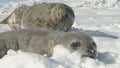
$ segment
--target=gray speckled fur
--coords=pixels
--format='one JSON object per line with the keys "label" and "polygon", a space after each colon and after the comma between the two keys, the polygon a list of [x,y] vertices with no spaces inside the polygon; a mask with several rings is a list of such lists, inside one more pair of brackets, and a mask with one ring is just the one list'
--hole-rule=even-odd
{"label": "gray speckled fur", "polygon": [[71,27],[73,24],[75,18],[74,13],[71,7],[69,7],[69,6],[62,3],[45,3],[41,4],[37,4],[32,6],[26,6],[20,7],[14,10],[13,13],[0,23],[8,23],[11,28],[14,29],[18,29],[22,28],[25,29],[30,28],[34,29],[32,28],[38,29],[44,27],[50,29],[64,31],[68,31]]}
{"label": "gray speckled fur", "polygon": [[[34,30],[36,29],[22,29],[20,30],[16,30],[5,32],[0,34],[0,57],[2,57],[6,54],[9,49],[17,50],[21,49],[20,50],[27,52],[31,52],[41,54],[47,54],[48,56],[52,56],[53,52],[53,49],[56,45],[61,44],[65,46],[65,47],[71,51],[76,51],[80,53],[80,54],[84,56],[88,56],[94,58],[96,58],[97,54],[97,52],[96,45],[92,43],[95,41],[88,35],[82,32],[66,32],[56,31],[44,29]],[[74,42],[80,42],[81,44],[81,46],[76,49],[72,48],[71,45],[72,43],[76,43]]]}

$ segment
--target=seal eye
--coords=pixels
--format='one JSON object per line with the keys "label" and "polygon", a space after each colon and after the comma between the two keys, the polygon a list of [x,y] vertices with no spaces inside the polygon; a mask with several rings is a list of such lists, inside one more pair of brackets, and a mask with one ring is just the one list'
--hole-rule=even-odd
{"label": "seal eye", "polygon": [[79,42],[73,42],[70,46],[74,49],[76,49],[81,46],[81,43]]}

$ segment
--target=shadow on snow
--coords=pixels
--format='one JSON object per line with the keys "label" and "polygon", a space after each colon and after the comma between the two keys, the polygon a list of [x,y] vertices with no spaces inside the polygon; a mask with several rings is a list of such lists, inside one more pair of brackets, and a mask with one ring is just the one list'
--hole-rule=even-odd
{"label": "shadow on snow", "polygon": [[80,29],[72,27],[69,31],[82,31],[90,35],[90,36],[97,37],[106,37],[114,39],[117,39],[120,38],[114,35],[109,34],[104,32],[99,31],[87,30]]}

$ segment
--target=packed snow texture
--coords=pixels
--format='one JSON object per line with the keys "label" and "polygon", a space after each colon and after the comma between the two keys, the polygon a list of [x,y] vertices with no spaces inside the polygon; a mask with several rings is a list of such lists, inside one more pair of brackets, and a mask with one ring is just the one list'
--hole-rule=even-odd
{"label": "packed snow texture", "polygon": [[[71,53],[70,51],[63,47],[65,46],[61,45],[57,45],[54,49],[54,53],[52,57],[46,57],[46,55],[43,56],[43,55],[32,53],[28,53],[20,51],[21,50],[17,51],[9,50],[7,54],[2,58],[0,60],[0,68],[119,68],[120,66],[120,0],[23,0],[19,2],[11,2],[7,4],[4,4],[0,5],[0,21],[7,17],[14,9],[20,6],[38,4],[36,3],[49,2],[62,2],[67,4],[71,6],[73,9],[75,13],[75,22],[70,31],[83,31],[87,33],[94,38],[95,41],[97,45],[98,55],[97,59],[93,59],[85,57],[86,58],[81,57],[81,55],[76,52]],[[7,25],[0,24],[0,32],[8,31],[11,30]]]}

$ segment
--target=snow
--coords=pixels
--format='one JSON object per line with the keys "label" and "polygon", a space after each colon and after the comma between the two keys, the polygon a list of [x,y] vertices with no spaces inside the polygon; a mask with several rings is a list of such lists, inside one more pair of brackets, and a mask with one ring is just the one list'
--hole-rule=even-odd
{"label": "snow", "polygon": [[62,68],[63,66],[58,63],[60,62],[57,62],[44,56],[30,53],[26,53],[21,51],[14,52],[16,51],[10,50],[9,50],[7,55],[3,58],[0,60],[0,67],[5,68]]}
{"label": "snow", "polygon": [[[81,55],[76,52],[71,53],[70,51],[63,47],[65,46],[61,45],[57,45],[54,49],[54,53],[52,57],[47,57],[39,54],[22,52],[21,50],[17,51],[9,50],[7,54],[2,58],[0,60],[0,68],[119,68],[120,66],[120,0],[75,0],[77,1],[73,0],[23,0],[19,2],[12,2],[5,4],[0,5],[0,20],[2,20],[6,17],[16,8],[23,5],[32,5],[36,3],[47,2],[62,2],[67,4],[71,6],[73,9],[75,13],[75,22],[70,31],[83,31],[87,33],[94,38],[95,41],[97,45],[98,55],[97,59],[93,59],[85,57],[83,58],[82,59]],[[0,32],[1,32],[12,30],[7,26],[9,25],[4,25],[0,24]]]}

